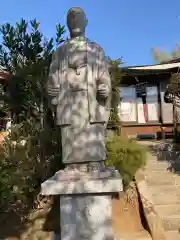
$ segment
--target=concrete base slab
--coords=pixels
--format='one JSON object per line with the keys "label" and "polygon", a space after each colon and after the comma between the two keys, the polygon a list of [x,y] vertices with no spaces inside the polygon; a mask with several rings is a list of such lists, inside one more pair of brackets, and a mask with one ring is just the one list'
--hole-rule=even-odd
{"label": "concrete base slab", "polygon": [[74,170],[67,169],[69,170],[58,171],[53,177],[41,184],[41,195],[60,195],[60,220],[61,232],[60,237],[56,235],[54,239],[69,240],[116,240],[112,232],[112,224],[111,201],[111,196],[112,194],[123,190],[122,180],[119,172],[111,168],[106,167],[104,171],[84,172],[76,169]]}
{"label": "concrete base slab", "polygon": [[117,171],[112,168],[108,168],[108,167],[102,172],[93,172],[89,173],[85,172],[82,172],[78,170],[63,170],[59,171],[52,177],[43,183],[41,185],[41,194],[44,195],[67,195],[76,194],[99,193],[108,193],[119,192],[123,190],[122,185],[122,180],[120,175],[118,171]]}

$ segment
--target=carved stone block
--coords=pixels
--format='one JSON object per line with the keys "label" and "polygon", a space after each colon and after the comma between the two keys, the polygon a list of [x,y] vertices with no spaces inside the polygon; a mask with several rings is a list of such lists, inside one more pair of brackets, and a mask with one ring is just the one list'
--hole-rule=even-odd
{"label": "carved stone block", "polygon": [[61,225],[61,240],[114,240],[112,231],[111,214],[111,200],[110,196],[96,196],[91,196],[61,196],[60,201]]}

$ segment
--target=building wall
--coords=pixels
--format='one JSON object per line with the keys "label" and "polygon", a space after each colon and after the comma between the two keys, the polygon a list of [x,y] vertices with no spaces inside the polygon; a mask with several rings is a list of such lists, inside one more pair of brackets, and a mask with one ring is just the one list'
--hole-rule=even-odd
{"label": "building wall", "polygon": [[[135,137],[139,134],[153,134],[157,136],[162,136],[163,131],[168,133],[172,133],[172,115],[173,117],[172,108],[172,104],[164,104],[164,91],[168,82],[169,74],[165,75],[149,75],[138,77],[139,84],[135,84],[134,82],[130,82],[125,85],[125,83],[121,83],[120,89],[132,87],[136,89],[136,96],[133,100],[131,96],[134,94],[125,95],[124,102],[134,102],[136,106],[136,110],[132,113],[136,115],[136,117],[132,118],[133,117],[125,118],[129,121],[123,121],[124,117],[121,113],[121,102],[119,106],[119,112],[122,123],[121,131],[121,135],[126,136],[130,136]],[[152,87],[157,89],[156,91],[156,95],[152,95],[148,98],[149,89],[152,89]],[[121,90],[120,91],[120,99],[123,99],[123,94]],[[138,106],[140,97],[142,100]],[[147,116],[148,112],[149,108],[149,115]],[[130,113],[129,116],[133,116]],[[152,108],[153,105],[153,110]],[[141,113],[140,111],[141,108]]]}
{"label": "building wall", "polygon": [[163,131],[167,134],[172,132],[172,124],[171,126],[157,125],[146,126],[148,125],[144,126],[122,126],[121,129],[121,135],[124,136],[135,137],[139,134],[154,134],[158,139]]}

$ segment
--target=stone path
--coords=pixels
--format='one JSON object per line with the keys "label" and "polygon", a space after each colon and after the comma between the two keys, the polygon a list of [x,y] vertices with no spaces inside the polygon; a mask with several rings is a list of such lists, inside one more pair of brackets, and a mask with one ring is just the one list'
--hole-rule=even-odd
{"label": "stone path", "polygon": [[180,151],[175,150],[170,142],[141,142],[142,145],[146,144],[149,150],[147,166],[145,172],[146,180],[150,189],[156,209],[159,214],[160,218],[162,219],[164,228],[167,236],[167,240],[180,240]]}
{"label": "stone path", "polygon": [[124,234],[122,233],[118,235],[114,236],[117,237],[114,239],[119,240],[152,240],[151,236],[150,235],[147,231],[143,231],[138,233],[133,233],[129,234],[131,233],[127,234],[129,233]]}

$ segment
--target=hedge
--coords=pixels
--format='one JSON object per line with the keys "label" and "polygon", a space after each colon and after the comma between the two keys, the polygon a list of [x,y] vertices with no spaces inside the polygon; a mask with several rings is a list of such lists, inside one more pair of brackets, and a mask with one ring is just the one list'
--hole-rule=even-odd
{"label": "hedge", "polygon": [[[39,128],[35,128],[32,124],[27,122],[15,126],[11,130],[11,132],[6,139],[4,143],[0,148],[0,212],[5,211],[14,210],[16,205],[23,209],[27,207],[31,203],[33,203],[39,191],[40,184],[46,179],[50,177],[58,170],[64,167],[61,160],[61,141],[60,130],[57,128],[54,129],[48,128],[39,132]],[[119,171],[122,176],[124,185],[126,188],[133,179],[137,170],[146,164],[146,154],[143,148],[132,140],[120,137],[114,137],[107,140],[106,146],[107,148],[107,156],[108,158],[106,162],[107,165],[115,166]]]}
{"label": "hedge", "polygon": [[114,166],[119,171],[121,175],[123,180],[124,186],[126,188],[134,178],[136,171],[140,168],[146,165],[146,152],[144,148],[137,143],[131,139],[126,138],[118,136],[114,137],[109,139],[108,138],[106,143],[107,151],[107,158],[106,165]]}

